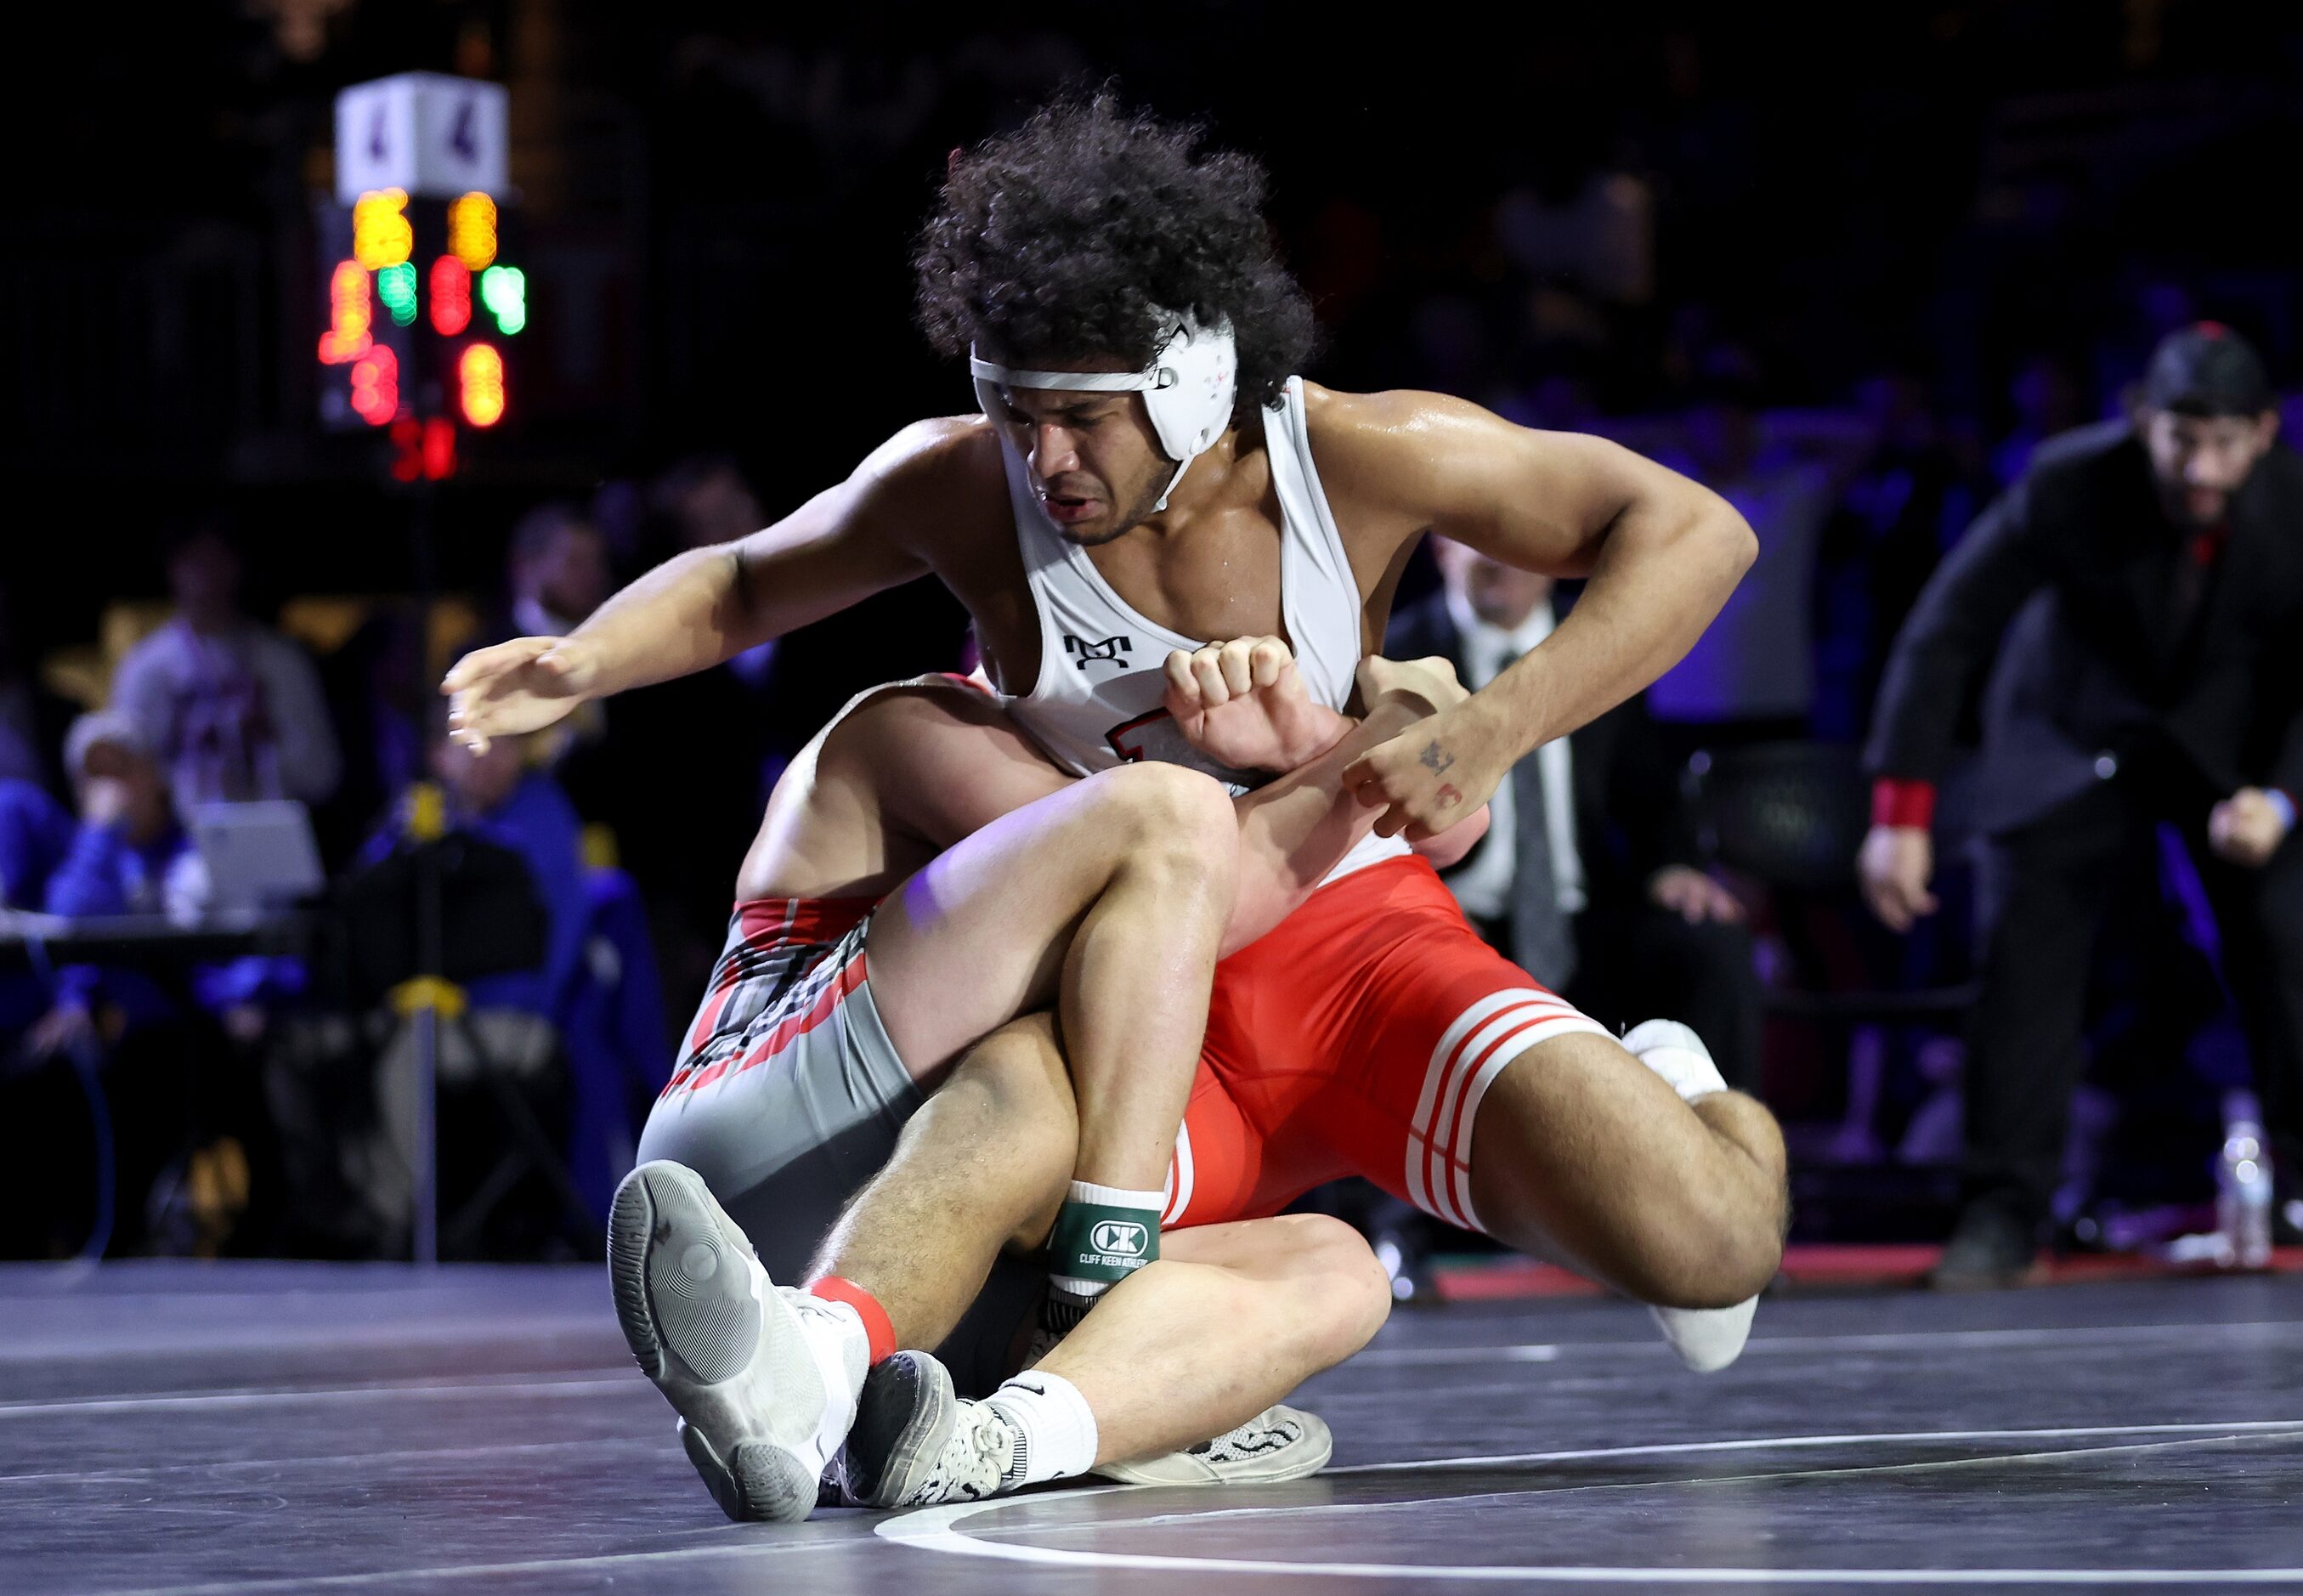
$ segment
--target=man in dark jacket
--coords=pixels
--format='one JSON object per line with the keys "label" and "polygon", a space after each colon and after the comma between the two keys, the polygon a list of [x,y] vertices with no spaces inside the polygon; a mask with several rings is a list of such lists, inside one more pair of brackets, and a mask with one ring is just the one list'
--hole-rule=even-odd
{"label": "man in dark jacket", "polygon": [[1877,781],[1860,874],[1874,911],[1894,930],[1932,910],[1932,802],[1973,683],[1988,670],[1976,796],[1984,939],[1968,1070],[1964,1210],[1936,1278],[1940,1286],[1986,1284],[2019,1277],[2030,1264],[2063,1149],[2070,1100],[2080,1067],[2079,1034],[2091,948],[2122,857],[2149,847],[2160,822],[2182,832],[2215,912],[2225,966],[2288,1173],[2302,1169],[2303,849],[2287,841],[2302,784],[2303,460],[2274,444],[2278,415],[2261,359],[2229,329],[2206,323],[2172,334],[2155,350],[2130,420],[2079,429],[2043,444],[2021,478],[1992,504],[1930,581],[1898,638],[1881,692],[1866,761]]}
{"label": "man in dark jacket", "polygon": [[[1757,1090],[1760,999],[1742,903],[1701,869],[1675,766],[1637,697],[1521,761],[1490,803],[1489,834],[1443,877],[1480,933],[1536,977],[1611,1026],[1664,1017],[1691,1026],[1704,1041],[1730,1086]],[[1395,657],[1444,655],[1465,685],[1475,689],[1548,635],[1555,622],[1551,578],[1518,570],[1446,539],[1433,540],[1444,587],[1393,619],[1386,651]]]}

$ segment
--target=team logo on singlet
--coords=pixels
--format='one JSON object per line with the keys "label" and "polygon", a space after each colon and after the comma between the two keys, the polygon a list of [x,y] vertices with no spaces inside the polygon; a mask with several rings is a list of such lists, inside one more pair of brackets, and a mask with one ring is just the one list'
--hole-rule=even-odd
{"label": "team logo on singlet", "polygon": [[1092,663],[1104,663],[1123,670],[1128,666],[1133,639],[1124,635],[1092,642],[1067,633],[1064,638],[1067,652],[1074,655],[1076,667],[1085,673]]}
{"label": "team logo on singlet", "polygon": [[1121,760],[1129,763],[1154,761],[1177,764],[1201,772],[1222,782],[1235,798],[1245,794],[1273,779],[1271,773],[1238,771],[1217,761],[1196,747],[1184,735],[1168,710],[1161,706],[1112,728],[1106,734],[1107,744]]}

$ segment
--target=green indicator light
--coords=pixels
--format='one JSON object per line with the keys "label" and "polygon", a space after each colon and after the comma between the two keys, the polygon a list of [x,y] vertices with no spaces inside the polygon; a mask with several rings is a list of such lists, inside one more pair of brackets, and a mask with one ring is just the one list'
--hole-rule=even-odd
{"label": "green indicator light", "polygon": [[415,266],[410,262],[404,261],[380,269],[376,274],[377,293],[395,325],[407,326],[412,324],[418,313],[418,277]]}
{"label": "green indicator light", "polygon": [[519,268],[500,265],[489,266],[480,276],[480,297],[485,306],[494,317],[502,334],[509,335],[518,334],[524,328],[527,316],[524,273]]}

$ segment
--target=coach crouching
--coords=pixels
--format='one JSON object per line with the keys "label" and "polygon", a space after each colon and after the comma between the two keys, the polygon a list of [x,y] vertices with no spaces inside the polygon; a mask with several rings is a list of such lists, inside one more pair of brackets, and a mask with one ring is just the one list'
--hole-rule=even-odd
{"label": "coach crouching", "polygon": [[1982,991],[1970,1026],[1961,1213],[1934,1280],[1947,1288],[2016,1279],[2031,1265],[2060,1162],[2075,1084],[2090,953],[2123,857],[2150,847],[2161,822],[2182,835],[2214,909],[2231,989],[2246,1031],[2284,1180],[2303,1173],[2303,847],[2290,841],[2303,768],[2303,463],[2275,442],[2279,418],[2262,360],[2228,328],[2203,323],[2171,334],[2155,350],[2130,418],[2071,431],[2042,447],[2026,474],[1987,510],[1932,578],[1894,643],[1866,756],[1875,780],[1874,822],[1860,857],[1865,894],[1884,924],[1901,931],[1932,908],[1932,802],[1971,688],[1989,667],[1977,790]]}

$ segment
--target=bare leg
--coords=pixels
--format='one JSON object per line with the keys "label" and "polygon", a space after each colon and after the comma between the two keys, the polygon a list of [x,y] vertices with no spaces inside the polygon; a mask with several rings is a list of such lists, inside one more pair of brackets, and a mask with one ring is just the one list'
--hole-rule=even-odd
{"label": "bare leg", "polygon": [[875,1001],[898,1055],[917,1078],[931,1077],[962,1050],[1017,1014],[1059,1007],[1079,1096],[1079,1177],[1107,1186],[1156,1190],[1163,1178],[1198,1055],[1219,943],[1230,910],[1237,832],[1229,800],[1211,780],[1177,767],[1145,764],[1102,773],[1005,816],[954,846],[907,882],[875,918],[866,950]]}
{"label": "bare leg", "polygon": [[1281,1399],[1308,1377],[1360,1351],[1383,1322],[1392,1305],[1388,1281],[1365,1243],[1347,1226],[1328,1216],[1303,1214],[1168,1232],[1162,1258],[1126,1279],[1037,1366],[1072,1381],[1096,1418],[1099,1465],[1155,1456],[1220,1434]]}
{"label": "bare leg", "polygon": [[1006,1026],[973,1048],[908,1123],[889,1163],[858,1194],[822,1244],[815,1273],[846,1278],[872,1294],[890,1315],[898,1346],[932,1347],[950,1333],[982,1287],[1002,1245],[1029,1251],[1044,1241],[1076,1163],[1075,1100],[1050,1017],[1036,1014]]}
{"label": "bare leg", "polygon": [[1508,1246],[1556,1256],[1649,1304],[1683,1308],[1725,1308],[1762,1290],[1779,1265],[1785,1215],[1785,1158],[1781,1136],[1766,1109],[1742,1094],[1723,1091],[1684,1104],[1666,1083],[1611,1039],[1573,1033],[1527,1049],[1498,1075],[1480,1105],[1472,1136],[1472,1193],[1481,1225]]}

